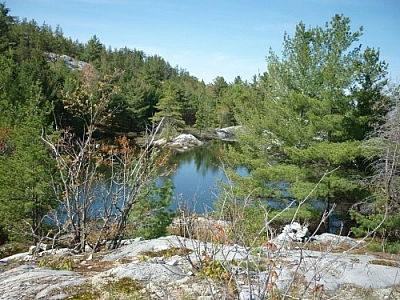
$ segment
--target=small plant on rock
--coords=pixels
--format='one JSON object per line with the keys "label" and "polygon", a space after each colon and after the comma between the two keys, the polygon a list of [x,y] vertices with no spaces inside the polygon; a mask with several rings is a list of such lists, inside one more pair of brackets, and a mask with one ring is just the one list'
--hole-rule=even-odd
{"label": "small plant on rock", "polygon": [[67,270],[71,271],[72,269],[72,261],[70,258],[62,257],[56,257],[54,258],[42,258],[39,263],[39,267],[47,267],[51,269],[58,270]]}

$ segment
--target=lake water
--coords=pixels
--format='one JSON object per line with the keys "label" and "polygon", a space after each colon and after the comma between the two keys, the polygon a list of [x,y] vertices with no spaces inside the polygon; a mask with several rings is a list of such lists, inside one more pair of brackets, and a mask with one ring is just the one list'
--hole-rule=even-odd
{"label": "lake water", "polygon": [[214,209],[214,202],[216,201],[218,192],[217,180],[222,180],[226,181],[226,177],[220,167],[219,155],[219,151],[223,146],[223,142],[216,141],[208,143],[200,147],[184,152],[176,152],[171,159],[171,165],[177,165],[176,169],[170,176],[174,185],[174,199],[171,205],[171,209],[175,210],[180,206],[184,205],[191,211],[201,214]]}

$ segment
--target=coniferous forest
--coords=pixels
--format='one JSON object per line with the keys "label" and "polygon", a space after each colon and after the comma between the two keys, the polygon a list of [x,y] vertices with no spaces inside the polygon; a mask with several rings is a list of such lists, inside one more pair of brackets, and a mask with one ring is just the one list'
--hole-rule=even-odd
{"label": "coniferous forest", "polygon": [[[230,201],[223,194],[224,203],[216,206],[228,218],[241,213],[258,232],[257,222],[263,223],[260,213],[268,209],[264,199],[286,199],[287,195],[282,192],[282,183],[300,208],[293,206],[277,217],[277,221],[285,222],[293,217],[302,222],[311,222],[325,217],[306,202],[310,199],[319,199],[329,209],[344,203],[353,204],[345,209],[353,223],[345,232],[361,237],[373,229],[381,244],[399,252],[400,188],[398,144],[400,140],[399,86],[388,81],[388,64],[380,59],[378,50],[361,45],[363,29],[353,29],[349,18],[337,14],[320,27],[311,28],[299,22],[292,37],[284,33],[282,55],[266,50],[266,70],[249,81],[240,79],[239,73],[232,83],[219,76],[207,84],[191,75],[188,70],[172,66],[160,56],[147,54],[137,49],[107,49],[95,34],[88,42],[64,37],[62,29],[12,16],[4,3],[0,6],[0,243],[56,241],[70,234],[70,245],[83,252],[87,244],[94,249],[100,247],[107,239],[114,248],[124,236],[143,236],[149,238],[167,234],[166,229],[174,214],[163,210],[171,198],[171,184],[167,179],[162,187],[155,183],[169,155],[168,151],[160,151],[150,144],[160,135],[170,138],[180,132],[191,131],[201,138],[218,128],[239,125],[243,128],[237,135],[239,147],[224,147],[222,157],[226,173],[234,184]],[[234,172],[237,166],[245,166],[250,174],[244,179]],[[280,213],[271,209],[270,217]],[[99,188],[99,181],[108,183]]]}

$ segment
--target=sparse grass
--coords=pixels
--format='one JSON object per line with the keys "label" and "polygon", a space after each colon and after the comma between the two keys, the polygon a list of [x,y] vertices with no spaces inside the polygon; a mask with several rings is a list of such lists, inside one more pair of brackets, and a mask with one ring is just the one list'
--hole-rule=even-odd
{"label": "sparse grass", "polygon": [[185,256],[193,252],[192,250],[182,247],[173,247],[167,249],[156,251],[144,251],[139,253],[139,257],[148,257],[146,258],[161,257],[168,258],[177,255],[181,256]]}
{"label": "sparse grass", "polygon": [[341,242],[327,242],[311,241],[306,243],[306,244],[302,243],[302,245],[304,245],[307,250],[319,251],[320,252],[341,253],[344,251],[349,251],[352,247],[348,244]]}
{"label": "sparse grass", "polygon": [[392,254],[400,254],[400,242],[382,243],[378,241],[374,242],[369,243],[367,247],[368,251],[373,252],[386,252]]}
{"label": "sparse grass", "polygon": [[262,272],[267,270],[267,261],[264,259],[255,258],[254,260],[244,260],[239,262],[238,265],[240,268],[248,270],[252,272]]}
{"label": "sparse grass", "polygon": [[227,280],[230,278],[230,274],[227,270],[227,269],[224,265],[224,263],[218,260],[212,259],[211,257],[207,256],[202,260],[202,261],[197,264],[196,265],[197,269],[201,271],[195,275],[201,276],[204,275],[215,280]]}
{"label": "sparse grass", "polygon": [[102,289],[103,290],[109,291],[110,293],[114,293],[132,295],[138,292],[143,289],[143,288],[139,282],[131,278],[127,277],[124,277],[116,281],[111,281],[106,284]]}
{"label": "sparse grass", "polygon": [[354,299],[372,300],[379,299],[375,293],[374,289],[370,288],[365,288],[353,285],[343,285],[340,290],[335,292],[335,295],[341,294],[342,296],[347,298]]}
{"label": "sparse grass", "polygon": [[100,299],[101,296],[99,291],[92,291],[86,290],[81,292],[80,292],[73,296],[69,297],[69,299],[74,300],[96,300]]}
{"label": "sparse grass", "polygon": [[399,267],[399,263],[394,261],[385,260],[381,259],[375,259],[369,262],[370,264],[386,266],[395,267]]}
{"label": "sparse grass", "polygon": [[118,280],[111,280],[107,282],[107,283],[96,289],[91,286],[84,286],[80,287],[78,292],[75,291],[74,295],[68,298],[74,300],[140,300],[145,299],[142,294],[143,286],[137,281],[127,277],[125,277]]}
{"label": "sparse grass", "polygon": [[[330,299],[334,297],[338,298],[359,299],[378,299],[376,291],[355,286],[342,286],[339,292],[340,296],[331,291],[325,291],[322,285],[308,283],[300,272],[294,274],[293,280],[287,290],[279,290],[275,281],[279,279],[276,271],[279,265],[294,269],[296,267],[292,261],[286,261],[284,256],[280,256],[280,249],[263,235],[255,235],[254,239],[258,243],[245,242],[252,245],[245,249],[249,255],[243,259],[224,260],[216,259],[214,251],[194,253],[197,259],[190,262],[192,272],[197,273],[191,279],[206,289],[211,287],[218,291],[211,299],[231,299],[236,298],[244,284],[264,284],[261,288],[266,287],[265,299]],[[147,282],[140,282],[131,278],[122,278],[118,280],[111,278],[107,282],[97,286],[88,283],[80,287],[71,288],[67,294],[71,296],[67,299],[80,300],[146,300],[151,298],[151,292],[146,287]],[[238,234],[246,235],[246,231],[242,232],[238,229],[249,229],[241,226],[236,228],[227,223],[209,219],[194,216],[191,225],[189,238],[197,238],[203,241],[212,242],[222,248],[228,246],[232,240],[232,229]],[[96,253],[95,258],[82,263],[84,255],[62,258],[50,256],[44,256],[40,261],[41,266],[59,270],[60,269],[71,270],[86,275],[89,279],[91,274],[100,272],[113,267],[113,263],[107,264],[99,260],[101,253]],[[371,240],[361,249],[357,248],[350,253],[357,252],[364,255],[367,250],[373,253],[376,259],[370,260],[370,264],[394,267],[400,267],[400,256],[386,252],[378,252],[370,250],[382,250],[381,244]],[[325,253],[347,250],[350,246],[344,243],[327,243],[316,241],[302,242],[288,242],[289,249],[304,249],[318,251]],[[184,242],[180,246],[159,250],[142,251],[137,257],[142,263],[156,257],[168,258],[175,256],[187,257],[194,251],[187,248]],[[176,300],[187,299],[198,299],[196,295],[189,290],[176,288],[173,292],[167,287],[164,292],[173,294]],[[389,299],[400,299],[400,288],[393,288]],[[271,277],[262,283],[257,276],[261,271]],[[119,259],[118,264],[132,263],[132,259]],[[393,243],[393,248],[399,247],[400,243]],[[391,292],[387,289],[386,295]],[[230,295],[226,298],[221,296]]]}

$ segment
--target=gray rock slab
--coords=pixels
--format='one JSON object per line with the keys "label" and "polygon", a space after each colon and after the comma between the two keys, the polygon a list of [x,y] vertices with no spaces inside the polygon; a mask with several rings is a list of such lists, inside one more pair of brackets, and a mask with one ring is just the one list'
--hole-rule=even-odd
{"label": "gray rock slab", "polygon": [[[299,272],[304,276],[307,281],[313,284],[323,284],[325,290],[334,290],[338,289],[343,285],[355,285],[364,288],[384,289],[395,285],[400,284],[400,268],[395,266],[388,266],[371,263],[377,259],[371,255],[359,255],[344,253],[326,253],[322,252],[305,250],[306,251],[288,251],[287,256],[291,262],[296,264],[300,263]],[[290,269],[291,272],[295,269],[296,265]]]}
{"label": "gray rock slab", "polygon": [[0,274],[0,299],[52,299],[63,299],[68,296],[62,291],[66,288],[82,285],[85,283],[85,278],[75,272],[63,270],[52,270],[29,265],[22,265],[6,271]]}
{"label": "gray rock slab", "polygon": [[174,247],[179,247],[181,246],[179,237],[171,236],[167,236],[169,237],[164,237],[156,239],[150,240],[141,240],[133,241],[129,244],[121,247],[110,252],[104,255],[102,259],[104,261],[117,261],[120,259],[130,259],[134,258],[144,252],[153,251],[155,252],[165,250]]}
{"label": "gray rock slab", "polygon": [[371,255],[356,255],[344,253],[324,253],[311,251],[306,253],[302,269],[308,281],[319,283],[324,285],[325,290],[336,290],[342,285],[348,284],[352,285],[356,285],[363,288],[369,288],[380,289],[387,288],[400,283],[400,268],[398,267],[381,265],[372,263],[376,258]]}
{"label": "gray rock slab", "polygon": [[201,242],[196,240],[175,236],[168,236],[150,240],[142,240],[133,242],[109,253],[104,255],[102,259],[104,261],[117,261],[120,259],[132,259],[145,252],[152,251],[156,252],[172,248],[184,248],[194,251],[190,256],[191,261],[196,261],[201,258],[202,254],[207,253],[211,256],[212,254],[216,259],[223,260],[241,259],[248,255],[248,251],[244,248],[236,245],[230,246],[217,246],[210,243]]}
{"label": "gray rock slab", "polygon": [[[347,253],[330,253],[307,250],[283,250],[277,255],[286,261],[286,266],[277,273],[284,275],[280,277],[279,286],[284,287],[288,280],[293,274],[299,264],[298,272],[304,277],[306,281],[315,284],[323,284],[325,290],[334,290],[338,289],[345,284],[350,284],[365,288],[374,288],[381,289],[400,284],[400,267],[378,265],[370,263],[377,258],[371,255],[355,255]],[[203,243],[198,241],[175,236],[169,236],[152,240],[142,240],[120,248],[104,256],[103,260],[117,260],[120,258],[133,258],[145,251],[159,251],[174,247],[184,247],[194,251],[190,256],[191,261],[196,262],[205,251],[209,253],[213,252],[213,258],[227,261],[245,259],[249,253],[245,248],[237,246],[223,246],[218,248],[209,243]],[[326,240],[338,239],[337,236],[325,235],[321,240]],[[345,237],[341,237],[341,242],[353,243],[352,239]],[[152,273],[152,266],[149,270],[150,278]]]}
{"label": "gray rock slab", "polygon": [[[272,266],[278,275],[274,280],[277,287],[284,291],[292,284],[295,273],[310,288],[317,285],[323,285],[324,291],[342,291],[343,287],[353,286],[373,290],[384,290],[400,284],[400,274],[399,261],[378,258],[371,254],[361,255],[346,252],[338,253],[315,251],[297,248],[283,248],[272,250],[264,249],[259,253],[237,245],[216,245],[176,236],[169,236],[151,240],[144,240],[138,239],[126,241],[123,246],[118,249],[103,253],[98,256],[109,269],[96,274],[91,273],[84,273],[87,278],[72,271],[61,271],[39,268],[32,262],[26,262],[26,253],[0,260],[0,299],[63,299],[68,297],[66,290],[90,282],[95,286],[101,286],[106,281],[128,277],[148,284],[154,293],[159,286],[163,292],[168,286],[168,291],[174,291],[182,286],[183,281],[188,287],[187,293],[194,292],[189,287],[198,280],[199,286],[209,288],[210,284],[193,275],[193,268],[195,263],[206,255],[214,259],[221,260],[227,262],[244,260],[263,259],[268,252],[268,259],[277,262]],[[253,289],[260,291],[260,297],[264,293],[266,285],[270,279],[270,269],[263,272],[249,272],[253,282],[252,286],[246,286],[241,276],[247,276],[246,269],[236,265],[238,283],[242,281],[240,299],[250,299]],[[165,252],[157,253],[171,248],[185,248],[193,251],[189,254],[169,256]],[[338,238],[326,235],[329,240]],[[18,260],[25,265],[18,266]],[[147,255],[143,252],[154,252]],[[202,291],[200,295],[208,295]],[[87,264],[86,260],[80,264]],[[64,255],[70,255],[67,251]],[[257,253],[257,257],[252,256]]]}

